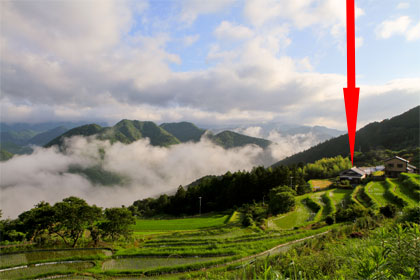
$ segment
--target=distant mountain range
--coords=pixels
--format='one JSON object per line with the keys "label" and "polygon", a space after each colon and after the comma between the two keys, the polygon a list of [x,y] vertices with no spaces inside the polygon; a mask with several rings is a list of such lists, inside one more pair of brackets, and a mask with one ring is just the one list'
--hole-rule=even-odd
{"label": "distant mountain range", "polygon": [[[419,132],[420,125],[419,121],[420,117],[420,105],[400,115],[394,117],[390,119],[386,119],[380,122],[372,122],[356,132],[355,150],[364,153],[377,150],[387,150],[398,151],[410,149],[418,149],[420,145],[419,137],[420,131]],[[348,156],[349,152],[348,135],[346,134],[341,136],[328,140],[309,149],[286,158],[276,163],[275,165],[284,165],[313,162],[322,158],[338,156]]]}
{"label": "distant mountain range", "polygon": [[127,120],[123,120],[111,127],[104,127],[94,124],[86,125],[74,128],[57,137],[45,145],[46,148],[55,145],[62,146],[65,138],[67,138],[78,135],[83,136],[90,136],[94,135],[101,140],[108,140],[112,143],[116,142],[120,142],[128,144],[143,138],[148,138],[152,146],[168,146],[181,143],[190,142],[198,142],[204,134],[213,142],[225,148],[231,148],[243,146],[250,144],[254,144],[264,148],[268,147],[271,143],[270,141],[263,139],[252,137],[229,131],[224,131],[215,135],[211,133],[206,134],[206,130],[199,128],[193,124],[188,122],[172,123],[165,123],[159,126],[152,122],[148,121]]}

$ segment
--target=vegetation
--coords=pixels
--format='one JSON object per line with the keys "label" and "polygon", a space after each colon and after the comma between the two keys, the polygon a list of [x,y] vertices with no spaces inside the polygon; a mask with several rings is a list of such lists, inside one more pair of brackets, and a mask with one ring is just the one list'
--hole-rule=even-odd
{"label": "vegetation", "polygon": [[224,131],[214,136],[210,136],[210,139],[215,143],[227,149],[230,148],[239,147],[247,145],[252,144],[256,145],[262,148],[267,148],[271,143],[271,141],[259,138],[252,137],[240,134],[235,132],[229,131]]}
{"label": "vegetation", "polygon": [[192,123],[186,122],[181,122],[177,123],[164,123],[159,126],[173,135],[180,141],[184,143],[185,142],[198,142],[204,134],[206,130],[198,128],[197,126]]}
{"label": "vegetation", "polygon": [[[361,150],[367,158],[359,158],[356,152],[354,164],[360,166],[369,165],[376,162],[381,162],[385,159],[390,157],[388,152],[382,152],[387,149],[394,151],[400,151],[407,156],[412,155],[406,159],[413,159],[412,164],[418,166],[419,156],[419,150],[418,146],[420,142],[419,135],[420,122],[419,117],[420,106],[418,106],[398,116],[378,122],[371,123],[357,131],[357,138],[355,144],[356,150]],[[348,135],[346,134],[319,144],[307,150],[280,161],[275,165],[283,165],[297,164],[301,162],[306,163],[314,162],[323,158],[334,157],[340,155],[344,157],[348,157]]]}
{"label": "vegetation", "polygon": [[[419,176],[414,174],[402,174],[399,179],[388,179],[383,182],[372,182],[352,188],[336,188],[336,184],[329,185],[327,190],[312,192],[309,184],[304,183],[309,173],[323,166],[318,176],[327,176],[337,171],[334,165],[346,160],[338,158],[320,161],[310,166],[301,165],[288,167],[283,166],[266,168],[258,167],[249,172],[229,172],[222,176],[208,176],[185,188],[180,186],[174,195],[163,195],[138,201],[129,207],[102,209],[76,197],[70,197],[51,205],[45,202],[41,202],[14,220],[0,220],[1,247],[0,260],[0,279],[44,278],[67,274],[67,279],[76,279],[80,276],[107,279],[118,277],[138,277],[188,279],[238,279],[418,279],[420,210],[419,199],[414,196],[419,189]],[[201,197],[202,215],[197,217],[200,208],[198,197]],[[179,217],[190,214],[195,216]]]}

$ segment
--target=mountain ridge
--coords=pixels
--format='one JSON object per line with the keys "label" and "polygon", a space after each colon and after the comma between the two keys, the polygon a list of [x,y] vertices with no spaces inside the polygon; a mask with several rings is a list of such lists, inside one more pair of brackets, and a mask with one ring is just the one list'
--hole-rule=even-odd
{"label": "mountain ridge", "polygon": [[[415,148],[419,146],[419,125],[420,106],[417,106],[401,114],[388,119],[383,120],[380,122],[373,122],[368,124],[356,132],[355,151],[367,152],[374,150],[388,149],[393,150],[400,150],[408,148]],[[345,134],[314,146],[306,150],[286,158],[274,164],[273,166],[281,165],[285,165],[314,162],[322,158],[333,157],[340,155],[345,157],[349,155],[348,136],[349,135]]]}

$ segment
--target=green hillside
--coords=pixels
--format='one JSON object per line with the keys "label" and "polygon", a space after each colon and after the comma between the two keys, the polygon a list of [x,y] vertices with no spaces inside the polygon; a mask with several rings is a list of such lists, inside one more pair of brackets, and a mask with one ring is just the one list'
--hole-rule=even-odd
{"label": "green hillside", "polygon": [[67,131],[69,130],[66,127],[62,126],[60,126],[44,132],[38,134],[28,140],[29,144],[33,144],[35,145],[42,146],[46,144],[52,140],[50,139],[53,139],[61,135]]}
{"label": "green hillside", "polygon": [[98,139],[111,141],[111,143],[120,142],[128,144],[143,138],[149,138],[152,145],[157,146],[167,146],[180,143],[178,139],[152,122],[144,122],[138,121],[122,120],[112,127],[102,127],[96,124],[86,125],[72,129],[51,141],[44,147],[49,147],[53,145],[62,145],[65,138],[71,137],[76,135],[85,136],[97,135]]}
{"label": "green hillside", "polygon": [[5,161],[13,157],[13,154],[3,149],[0,149],[0,161]]}
{"label": "green hillside", "polygon": [[[355,150],[365,153],[373,151],[389,150],[396,151],[407,149],[414,149],[419,147],[419,130],[420,124],[419,120],[420,105],[398,116],[378,122],[371,123],[356,132]],[[284,159],[274,165],[285,164],[283,165],[295,164],[302,162],[306,163],[315,161],[325,157],[344,156],[349,156],[348,134],[331,139],[315,146],[307,150]],[[359,164],[356,156],[355,158],[355,164]]]}
{"label": "green hillside", "polygon": [[239,147],[251,144],[254,144],[259,146],[262,148],[267,148],[272,142],[268,140],[248,136],[237,133],[230,131],[224,131],[214,136],[210,136],[210,138],[214,143],[219,145],[225,148],[230,148]]}
{"label": "green hillside", "polygon": [[189,142],[191,141],[196,142],[200,141],[201,137],[205,132],[205,130],[197,127],[197,126],[192,123],[188,122],[181,122],[177,123],[164,123],[159,126],[164,129],[173,135],[182,142]]}
{"label": "green hillside", "polygon": [[[152,146],[168,146],[190,141],[197,142],[206,131],[199,128],[193,124],[188,122],[174,123],[165,123],[159,126],[152,122],[148,121],[126,120],[122,120],[112,127],[102,127],[96,124],[84,125],[70,130],[46,144],[45,147],[49,147],[55,145],[62,146],[64,139],[70,137],[78,135],[83,136],[89,136],[96,135],[98,139],[111,141],[111,143],[120,142],[128,144],[143,138],[149,138]],[[271,143],[270,141],[263,139],[252,137],[229,131],[225,131],[215,135],[209,134],[209,139],[216,144],[226,148],[231,148],[244,146],[250,144],[254,144],[264,148],[268,147]]]}
{"label": "green hillside", "polygon": [[59,136],[54,139],[45,145],[45,147],[50,147],[54,145],[59,145],[60,147],[63,143],[65,138],[67,138],[78,135],[81,136],[90,136],[98,133],[102,131],[102,127],[96,124],[87,124],[89,125],[85,125],[78,127],[74,128]]}

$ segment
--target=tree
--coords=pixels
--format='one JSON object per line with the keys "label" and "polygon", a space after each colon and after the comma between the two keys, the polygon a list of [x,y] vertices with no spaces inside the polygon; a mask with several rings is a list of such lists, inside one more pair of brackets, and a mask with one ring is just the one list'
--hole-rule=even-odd
{"label": "tree", "polygon": [[101,217],[102,209],[94,205],[90,206],[82,199],[75,197],[70,197],[64,199],[53,206],[55,213],[53,219],[54,223],[52,231],[62,238],[66,244],[72,247],[76,246],[77,242],[85,230]]}
{"label": "tree", "polygon": [[55,209],[47,202],[42,201],[33,208],[20,214],[18,218],[21,222],[21,231],[25,233],[28,240],[34,240],[40,235],[41,235],[45,232],[49,232],[54,224]]}
{"label": "tree", "polygon": [[105,210],[105,215],[106,221],[102,222],[99,226],[105,236],[110,236],[113,241],[120,236],[124,236],[127,237],[131,231],[130,231],[129,227],[131,224],[135,224],[135,220],[130,210],[126,208],[109,208]]}
{"label": "tree", "polygon": [[284,213],[288,212],[292,210],[296,203],[295,198],[291,192],[278,192],[270,197],[269,207],[269,211],[273,214],[275,215],[280,213]]}

